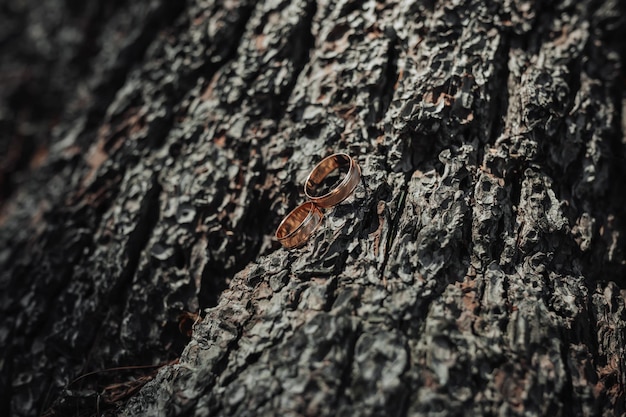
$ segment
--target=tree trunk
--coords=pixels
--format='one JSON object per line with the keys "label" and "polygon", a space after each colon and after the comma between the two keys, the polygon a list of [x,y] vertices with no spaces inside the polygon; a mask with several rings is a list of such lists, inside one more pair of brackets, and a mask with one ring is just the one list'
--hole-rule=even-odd
{"label": "tree trunk", "polygon": [[[0,415],[17,415],[357,416],[622,416],[626,414],[626,331],[624,234],[626,230],[626,126],[623,120],[626,5],[618,0],[533,2],[528,0],[460,1],[253,0],[31,1],[9,1],[0,7],[0,120],[2,124],[0,183]],[[357,160],[364,175],[353,196],[325,213],[322,226],[302,248],[286,251],[272,237],[281,218],[303,200],[302,183],[316,162],[333,152],[347,152]]]}

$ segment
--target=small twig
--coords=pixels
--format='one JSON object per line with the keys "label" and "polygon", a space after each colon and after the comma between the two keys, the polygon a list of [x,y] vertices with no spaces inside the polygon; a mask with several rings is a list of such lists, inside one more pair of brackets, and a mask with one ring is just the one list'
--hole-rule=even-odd
{"label": "small twig", "polygon": [[168,365],[176,363],[178,361],[178,357],[176,360],[155,365],[145,365],[129,366],[109,368],[101,370],[93,371],[82,375],[76,378],[69,383],[68,386],[73,384],[80,380],[90,376],[102,373],[109,372],[140,369],[159,368]]}

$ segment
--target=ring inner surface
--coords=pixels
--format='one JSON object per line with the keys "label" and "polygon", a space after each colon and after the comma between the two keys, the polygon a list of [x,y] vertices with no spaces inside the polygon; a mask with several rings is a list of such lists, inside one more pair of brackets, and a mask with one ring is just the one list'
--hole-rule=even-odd
{"label": "ring inner surface", "polygon": [[339,186],[342,181],[346,178],[350,169],[350,159],[342,155],[338,155],[317,166],[315,170],[311,174],[306,184],[308,193],[313,197],[320,197],[326,195]]}
{"label": "ring inner surface", "polygon": [[291,213],[288,216],[277,232],[277,238],[281,239],[288,236],[298,229],[304,222],[308,216],[311,210],[310,204],[303,204]]}

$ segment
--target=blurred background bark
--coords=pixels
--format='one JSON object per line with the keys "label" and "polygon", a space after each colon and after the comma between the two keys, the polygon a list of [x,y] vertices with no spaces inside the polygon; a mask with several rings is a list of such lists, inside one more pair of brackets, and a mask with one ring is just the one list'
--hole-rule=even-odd
{"label": "blurred background bark", "polygon": [[[539,2],[524,0],[480,1],[232,0],[142,1],[5,0],[0,9],[0,415],[171,415],[620,416],[626,414],[626,329],[624,247],[626,208],[626,148],[624,110],[625,4],[616,0]],[[286,252],[271,237],[282,217],[303,200],[302,182],[315,163],[332,152],[348,152],[359,162],[364,176],[353,197],[327,212],[322,227],[303,248]]]}

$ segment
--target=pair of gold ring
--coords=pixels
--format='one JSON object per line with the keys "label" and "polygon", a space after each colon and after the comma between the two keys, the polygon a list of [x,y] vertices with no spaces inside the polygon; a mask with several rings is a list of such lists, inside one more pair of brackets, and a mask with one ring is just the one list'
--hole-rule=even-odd
{"label": "pair of gold ring", "polygon": [[[310,237],[321,222],[323,215],[322,209],[331,207],[346,199],[353,192],[361,178],[360,168],[354,159],[344,153],[336,153],[325,158],[316,165],[306,179],[304,187],[305,196],[310,199],[293,210],[282,220],[277,229],[275,235],[278,241],[285,247],[289,249],[297,247],[305,243]],[[326,184],[336,176],[336,171],[339,177],[332,185]],[[326,187],[331,189],[324,193]]]}

